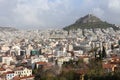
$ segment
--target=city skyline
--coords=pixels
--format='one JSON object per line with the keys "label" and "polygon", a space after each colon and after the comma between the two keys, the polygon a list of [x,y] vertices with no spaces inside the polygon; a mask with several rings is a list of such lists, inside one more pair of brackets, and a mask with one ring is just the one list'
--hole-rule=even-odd
{"label": "city skyline", "polygon": [[120,11],[120,1],[118,0],[103,0],[105,1],[97,0],[11,0],[13,1],[5,0],[0,0],[0,21],[0,26],[4,27],[13,27],[21,29],[34,28],[44,29],[53,28],[62,28],[73,23],[78,19],[83,16],[90,13],[91,14],[93,14],[101,18],[102,20],[107,21],[111,23],[119,25],[120,21],[120,15],[119,17]]}

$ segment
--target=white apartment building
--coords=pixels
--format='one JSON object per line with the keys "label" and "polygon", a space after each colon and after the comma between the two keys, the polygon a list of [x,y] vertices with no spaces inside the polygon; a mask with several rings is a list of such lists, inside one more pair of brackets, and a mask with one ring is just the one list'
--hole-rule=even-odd
{"label": "white apartment building", "polygon": [[2,61],[3,65],[4,63],[8,65],[10,65],[11,61],[13,61],[13,58],[10,56],[2,56]]}
{"label": "white apartment building", "polygon": [[22,69],[18,69],[14,71],[14,75],[17,76],[23,77],[26,76],[32,76],[32,69],[24,68],[20,68]]}

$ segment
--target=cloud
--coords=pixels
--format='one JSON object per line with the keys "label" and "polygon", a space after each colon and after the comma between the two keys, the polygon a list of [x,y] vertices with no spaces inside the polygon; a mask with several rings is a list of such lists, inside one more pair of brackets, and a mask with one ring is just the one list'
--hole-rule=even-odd
{"label": "cloud", "polygon": [[15,15],[17,18],[14,19],[18,22],[21,22],[21,24],[32,25],[37,25],[39,23],[39,19],[37,17],[37,12],[35,11],[37,11],[34,7],[33,5],[33,7],[31,6],[27,3],[20,1],[19,4],[17,4],[16,8],[13,10]]}
{"label": "cloud", "polygon": [[109,0],[108,5],[109,9],[117,13],[120,13],[120,0]]}
{"label": "cloud", "polygon": [[[96,16],[102,17],[104,15],[104,11],[101,8],[93,8],[92,12],[93,11],[93,14],[96,14]],[[97,14],[96,13],[97,13]]]}
{"label": "cloud", "polygon": [[[101,18],[103,19],[101,20],[105,20],[109,22],[114,24],[118,24],[119,26],[120,22],[120,14],[119,16],[120,12],[120,0],[103,0],[105,1],[99,0],[85,0],[83,6],[84,4],[86,9],[84,9],[88,11],[85,13],[89,12],[87,13],[92,13],[96,15]],[[88,9],[90,10],[87,10]]]}
{"label": "cloud", "polygon": [[33,25],[36,26],[52,27],[60,26],[57,24],[63,24],[64,20],[63,22],[63,18],[67,18],[67,13],[68,15],[71,10],[68,10],[72,8],[70,5],[70,0],[63,0],[65,1],[57,0],[53,1],[45,0],[35,0],[37,1],[31,0],[19,0],[17,6],[14,10],[14,14],[18,17],[16,21],[19,22],[20,22],[24,25],[25,24],[29,26]]}
{"label": "cloud", "polygon": [[29,28],[34,27],[43,29],[50,28],[61,28],[65,26],[73,23],[77,19],[89,13],[92,13],[101,18],[103,18],[102,19],[115,24],[119,24],[120,22],[120,0],[103,0],[105,1],[99,0],[10,0],[0,0],[0,25],[3,26],[14,26],[20,28],[25,28],[23,27]]}

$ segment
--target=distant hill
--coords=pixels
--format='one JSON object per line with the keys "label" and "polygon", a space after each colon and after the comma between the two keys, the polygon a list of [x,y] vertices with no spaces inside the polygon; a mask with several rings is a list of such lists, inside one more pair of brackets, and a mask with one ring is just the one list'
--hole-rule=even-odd
{"label": "distant hill", "polygon": [[65,28],[62,29],[67,30],[71,30],[80,28],[81,29],[90,29],[99,28],[103,29],[110,28],[114,28],[112,29],[116,30],[120,29],[113,24],[111,24],[107,22],[102,21],[101,19],[91,14],[89,14],[87,15],[83,17],[82,17],[75,22],[75,23],[65,27]]}
{"label": "distant hill", "polygon": [[0,31],[17,31],[18,29],[11,27],[0,27]]}

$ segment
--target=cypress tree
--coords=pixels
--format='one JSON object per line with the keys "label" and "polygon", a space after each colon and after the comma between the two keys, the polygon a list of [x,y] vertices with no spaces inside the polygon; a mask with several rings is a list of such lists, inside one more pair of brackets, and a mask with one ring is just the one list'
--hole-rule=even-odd
{"label": "cypress tree", "polygon": [[95,53],[94,51],[95,55],[95,60],[97,56],[96,57],[97,54],[95,49]]}
{"label": "cypress tree", "polygon": [[113,44],[111,44],[111,50],[115,49],[114,48]]}
{"label": "cypress tree", "polygon": [[104,45],[103,47],[102,54],[102,58],[106,58],[106,51]]}
{"label": "cypress tree", "polygon": [[120,40],[118,40],[118,44],[120,45]]}
{"label": "cypress tree", "polygon": [[98,51],[99,59],[100,61],[102,58],[101,50]]}

